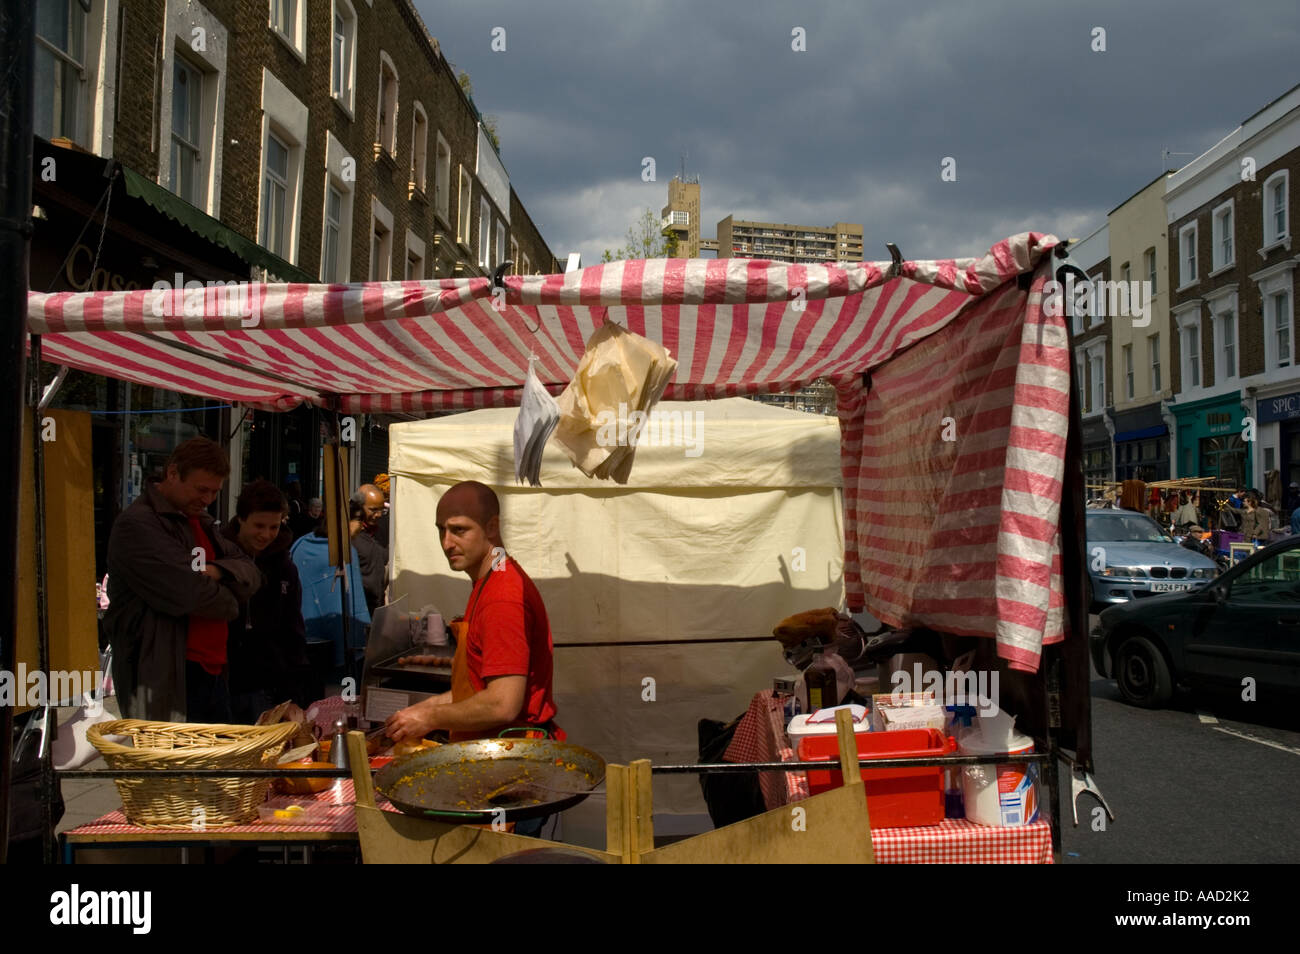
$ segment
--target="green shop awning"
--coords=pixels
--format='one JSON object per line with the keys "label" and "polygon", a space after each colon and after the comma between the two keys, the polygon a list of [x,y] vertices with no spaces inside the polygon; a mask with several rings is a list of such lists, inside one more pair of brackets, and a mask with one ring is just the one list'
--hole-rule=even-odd
{"label": "green shop awning", "polygon": [[213,243],[228,250],[247,263],[263,268],[275,279],[286,282],[317,283],[319,278],[289,263],[195,207],[185,200],[125,166],[120,166],[128,195],[141,200],[191,231]]}

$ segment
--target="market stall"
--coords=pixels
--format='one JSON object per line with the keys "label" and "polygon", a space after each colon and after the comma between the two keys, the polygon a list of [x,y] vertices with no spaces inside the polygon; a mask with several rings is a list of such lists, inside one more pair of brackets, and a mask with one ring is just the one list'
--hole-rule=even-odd
{"label": "market stall", "polygon": [[[344,414],[399,410],[412,412],[510,406],[515,403],[531,356],[547,389],[558,393],[571,378],[588,339],[606,321],[666,346],[679,363],[664,399],[707,399],[793,389],[825,377],[837,388],[844,511],[843,584],[849,609],[867,609],[891,627],[926,627],[971,643],[979,665],[1003,672],[1003,703],[1046,751],[1068,757],[1081,773],[1092,768],[1082,599],[1082,487],[1066,319],[1044,305],[1044,287],[1054,274],[1056,239],[1029,232],[1000,243],[981,259],[797,267],[749,260],[618,262],[564,275],[501,278],[477,279],[342,285],[251,286],[235,310],[215,290],[29,295],[28,325],[49,360],[248,406],[281,410],[307,400]],[[737,601],[746,599],[743,583],[731,582]]]}

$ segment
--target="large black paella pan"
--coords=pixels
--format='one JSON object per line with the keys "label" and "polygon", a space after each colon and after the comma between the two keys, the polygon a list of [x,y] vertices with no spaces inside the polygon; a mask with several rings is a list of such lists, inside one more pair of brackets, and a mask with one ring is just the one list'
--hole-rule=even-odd
{"label": "large black paella pan", "polygon": [[375,788],[400,810],[413,816],[468,823],[523,820],[548,815],[581,802],[605,778],[605,759],[584,748],[547,739],[515,739],[497,738],[444,744],[396,759],[376,772]]}

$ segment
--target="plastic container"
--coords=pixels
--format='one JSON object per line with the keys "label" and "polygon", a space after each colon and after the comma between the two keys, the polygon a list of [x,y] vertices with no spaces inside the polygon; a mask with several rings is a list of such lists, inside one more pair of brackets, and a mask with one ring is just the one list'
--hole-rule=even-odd
{"label": "plastic container", "polygon": [[[963,806],[966,818],[978,824],[996,827],[1009,827],[1029,824],[1037,820],[1039,813],[1037,790],[1038,765],[1034,763],[965,766],[962,771]],[[958,750],[964,755],[1024,754],[1034,752],[1033,739],[1013,731],[992,739],[976,731],[965,732],[961,737]]]}
{"label": "plastic container", "polygon": [[[793,716],[787,729],[791,747],[797,751],[801,739],[816,736],[836,736],[837,729],[835,721],[824,723],[810,724],[808,720],[817,713],[804,713]],[[855,734],[868,732],[872,730],[870,715],[854,726]]]}
{"label": "plastic container", "polygon": [[[945,816],[943,768],[937,767],[878,769],[861,768],[872,828],[912,827],[941,824]],[[860,759],[866,761],[875,758],[935,757],[952,754],[956,742],[935,729],[885,731],[855,734]],[[838,758],[837,735],[805,736],[798,744],[797,752],[800,761],[825,761]],[[842,774],[839,769],[807,771],[810,794],[819,794],[842,784]]]}

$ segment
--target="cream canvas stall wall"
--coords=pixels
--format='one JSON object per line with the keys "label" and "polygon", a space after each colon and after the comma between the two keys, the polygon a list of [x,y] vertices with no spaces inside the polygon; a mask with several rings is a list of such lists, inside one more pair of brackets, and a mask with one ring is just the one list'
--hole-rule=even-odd
{"label": "cream canvas stall wall", "polygon": [[[838,420],[765,406],[740,398],[709,402],[665,402],[658,407],[669,419],[691,423],[652,446],[640,444],[627,486],[586,478],[557,447],[547,445],[539,488],[518,486],[513,477],[513,409],[483,410],[390,427],[390,467],[393,483],[392,597],[405,597],[412,609],[433,603],[447,618],[463,613],[471,585],[466,575],[451,573],[439,546],[434,514],[441,494],[454,482],[475,478],[495,488],[501,498],[504,545],[535,581],[546,603],[556,648],[554,685],[559,721],[573,740],[614,761],[696,762],[698,719],[728,720],[743,712],[754,692],[770,686],[771,676],[791,672],[770,633],[782,617],[808,608],[843,605],[843,534]],[[692,814],[705,811],[695,777],[655,781],[655,800],[660,813]]]}

